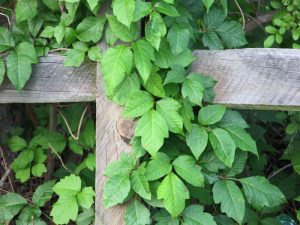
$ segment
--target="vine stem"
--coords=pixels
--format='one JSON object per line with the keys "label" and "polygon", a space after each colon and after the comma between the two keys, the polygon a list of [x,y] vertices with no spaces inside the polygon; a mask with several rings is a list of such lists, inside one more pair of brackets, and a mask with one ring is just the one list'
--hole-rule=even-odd
{"label": "vine stem", "polygon": [[69,169],[65,164],[60,156],[57,152],[51,145],[49,142],[48,144],[50,148],[53,152],[58,158],[60,161],[62,165],[65,170],[72,174],[74,174],[74,172]]}
{"label": "vine stem", "polygon": [[270,174],[268,178],[270,180],[271,179],[281,172],[290,167],[293,166],[291,162],[290,164],[288,164],[276,171]]}
{"label": "vine stem", "polygon": [[239,4],[237,1],[238,0],[234,0],[236,5],[237,5],[238,8],[241,14],[243,22],[243,26],[242,26],[244,30],[246,22],[245,20],[245,16],[244,13]]}
{"label": "vine stem", "polygon": [[240,182],[240,180],[239,179],[230,177],[219,176],[217,177],[223,180],[230,180]]}

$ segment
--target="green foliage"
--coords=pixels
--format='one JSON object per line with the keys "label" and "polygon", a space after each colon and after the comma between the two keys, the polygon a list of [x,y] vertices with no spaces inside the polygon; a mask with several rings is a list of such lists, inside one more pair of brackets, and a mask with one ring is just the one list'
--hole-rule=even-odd
{"label": "green foliage", "polygon": [[294,48],[299,48],[300,28],[299,23],[300,15],[299,13],[300,5],[299,1],[274,0],[272,0],[270,3],[271,8],[275,9],[276,13],[273,17],[272,24],[265,27],[266,32],[270,35],[264,40],[264,47],[269,48],[273,46],[279,46],[288,43],[287,46]]}
{"label": "green foliage", "polygon": [[[294,189],[300,183],[295,181],[300,170],[299,138],[300,118],[298,114],[291,114],[272,121],[284,126],[290,144],[281,159],[289,161],[296,173],[288,174],[288,178],[281,176],[279,180],[273,179],[273,173],[266,179],[266,171],[278,169],[266,160],[270,154],[272,159],[279,158],[264,137],[264,125],[269,123],[269,116],[258,116],[249,119],[256,126],[249,126],[238,111],[229,110],[220,105],[212,105],[214,94],[213,88],[216,83],[212,78],[195,73],[189,73],[189,66],[196,59],[192,53],[195,48],[221,49],[243,47],[248,43],[237,15],[231,13],[241,8],[245,15],[256,15],[249,3],[237,0],[239,7],[224,0],[159,0],[155,1],[133,0],[114,0],[111,5],[112,11],[101,13],[103,0],[75,0],[55,1],[19,0],[16,5],[16,20],[11,29],[0,26],[0,53],[8,58],[0,60],[0,85],[6,75],[20,92],[30,77],[33,64],[37,63],[38,57],[46,55],[52,51],[65,51],[65,66],[80,66],[86,58],[100,63],[106,96],[112,101],[124,107],[123,116],[137,120],[131,153],[122,153],[119,160],[109,164],[104,173],[108,178],[103,191],[103,205],[107,208],[128,202],[124,220],[127,225],[138,225],[149,224],[166,225],[201,224],[205,225],[228,224],[279,224],[279,215],[287,201],[294,201],[300,193]],[[66,224],[74,222],[79,225],[90,225],[94,219],[93,200],[95,193],[86,176],[93,180],[93,174],[87,173],[95,170],[95,128],[93,119],[86,120],[82,129],[78,126],[83,109],[75,105],[64,110],[59,118],[60,133],[48,131],[45,127],[35,128],[32,140],[20,133],[12,134],[7,142],[9,148],[16,156],[11,166],[18,180],[25,182],[34,177],[41,177],[47,172],[46,151],[51,150],[59,159],[70,150],[81,158],[79,165],[62,166],[55,172],[60,181],[50,181],[39,186],[33,194],[31,205],[19,195],[10,193],[0,196],[0,223],[16,219],[17,224],[30,224],[30,218],[35,218],[35,224],[46,224],[41,211],[47,202],[56,201],[51,210],[51,215],[56,224]],[[291,36],[294,48],[298,47],[299,1],[271,1],[271,7],[278,11],[266,32],[270,34],[264,43],[267,48],[275,43],[282,44],[285,37]],[[104,40],[109,48],[104,52],[97,43]],[[70,134],[78,131],[79,137]],[[294,184],[286,185],[292,179]],[[250,116],[243,111],[243,116]]]}

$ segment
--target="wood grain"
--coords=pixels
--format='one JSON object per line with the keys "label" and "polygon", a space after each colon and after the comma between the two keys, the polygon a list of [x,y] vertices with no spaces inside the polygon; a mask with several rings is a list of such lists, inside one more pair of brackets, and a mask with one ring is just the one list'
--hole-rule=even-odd
{"label": "wood grain", "polygon": [[20,93],[12,86],[8,80],[5,80],[3,84],[0,87],[0,103],[41,103],[64,102],[72,102],[95,101],[96,84],[96,64],[89,61],[87,61],[81,66],[77,68],[75,67],[64,67],[64,57],[57,54],[51,54],[46,57],[40,58],[39,63],[33,66],[33,72],[29,81]]}
{"label": "wood grain", "polygon": [[103,201],[103,189],[106,178],[103,174],[107,166],[111,161],[119,159],[121,153],[130,151],[130,146],[128,142],[130,131],[133,131],[134,129],[129,121],[125,120],[121,117],[122,108],[116,105],[106,98],[104,93],[102,84],[103,84],[101,76],[99,71],[97,82],[98,92],[96,102],[97,113],[96,126],[96,138],[97,142],[96,147],[97,160],[96,167],[96,221],[96,225],[124,225],[123,218],[125,207],[123,206],[119,206],[108,209],[105,209],[102,203]]}
{"label": "wood grain", "polygon": [[198,59],[193,65],[191,70],[199,72],[204,74],[213,76],[218,82],[215,88],[216,94],[215,103],[219,104],[223,104],[233,108],[262,109],[287,110],[300,110],[300,50],[282,49],[242,49],[238,50],[214,51],[195,51],[194,53]]}

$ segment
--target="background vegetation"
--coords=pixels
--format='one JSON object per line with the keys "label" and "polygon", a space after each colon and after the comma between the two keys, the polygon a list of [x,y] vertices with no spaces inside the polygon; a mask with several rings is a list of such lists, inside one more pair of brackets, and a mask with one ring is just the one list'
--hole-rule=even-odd
{"label": "background vegetation", "polygon": [[[104,206],[109,207],[125,202],[129,202],[124,219],[127,225],[140,224],[174,225],[181,224],[230,224],[260,224],[265,225],[296,224],[299,219],[300,166],[299,138],[300,114],[292,112],[248,111],[229,110],[222,106],[211,105],[214,95],[213,88],[216,82],[211,78],[189,72],[188,67],[195,60],[191,52],[195,49],[220,49],[246,47],[299,47],[299,18],[300,0],[259,1],[227,0],[162,0],[152,1],[114,0],[111,12],[106,11],[106,1],[92,0],[66,0],[62,1],[42,0],[0,0],[0,85],[6,76],[18,90],[22,89],[30,77],[32,64],[38,63],[38,57],[54,52],[60,52],[66,56],[65,66],[79,66],[86,58],[101,63],[107,98],[124,107],[124,117],[139,119],[132,143],[133,153],[122,154],[120,160],[111,164],[104,174],[109,178],[104,189]],[[0,223],[21,225],[38,224],[92,224],[94,219],[95,145],[94,105],[85,104],[19,105],[5,106],[0,118],[1,138]],[[97,44],[102,39],[110,48],[104,53]]]}

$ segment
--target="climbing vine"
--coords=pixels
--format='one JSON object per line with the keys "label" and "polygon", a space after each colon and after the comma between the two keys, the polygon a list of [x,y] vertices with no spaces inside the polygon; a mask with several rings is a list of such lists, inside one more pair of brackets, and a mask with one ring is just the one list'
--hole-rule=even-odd
{"label": "climbing vine", "polygon": [[[287,198],[278,187],[270,182],[275,174],[267,179],[262,172],[256,173],[263,157],[262,152],[257,146],[259,137],[251,138],[249,126],[240,112],[228,109],[221,105],[213,105],[215,80],[208,76],[192,72],[188,69],[195,59],[192,51],[197,48],[221,49],[242,47],[248,44],[243,29],[245,25],[245,16],[238,1],[214,0],[115,0],[111,1],[97,0],[66,0],[62,1],[44,0],[29,0],[9,1],[1,0],[4,6],[0,8],[7,16],[6,25],[0,27],[0,83],[7,77],[15,88],[21,91],[30,77],[33,64],[38,63],[38,57],[54,52],[60,52],[66,56],[65,66],[80,66],[86,58],[100,63],[106,96],[115,103],[124,106],[123,116],[137,121],[134,136],[131,141],[132,153],[122,153],[119,160],[111,163],[107,168],[104,175],[108,178],[103,191],[103,205],[108,208],[124,203],[128,203],[124,219],[126,225],[158,224],[203,224],[207,225],[226,224],[275,224],[276,218],[271,215],[287,203]],[[83,187],[81,179],[75,173],[57,182],[46,183],[42,189],[47,189],[51,199],[53,192],[59,197],[51,212],[56,224],[65,224],[77,220],[79,208],[90,217],[94,194],[92,187]],[[45,140],[35,139],[28,143],[20,137],[11,137],[11,151],[21,152],[12,167],[18,179],[24,182],[32,176],[40,176],[46,171],[44,151],[49,145],[44,146]],[[291,140],[285,160],[293,161],[291,165],[299,174],[299,163],[294,150],[299,128],[299,114],[288,115],[284,113],[277,116],[283,121]],[[274,26],[267,26],[266,31],[272,35],[264,42],[266,47],[272,46],[275,40],[281,45],[283,33],[291,29],[295,42],[299,37],[297,28],[289,19],[288,26],[277,22],[286,16],[285,11],[279,13],[273,21]],[[12,219],[27,202],[17,196],[6,195],[5,202],[12,197],[20,202],[19,209],[8,218]],[[272,0],[271,7],[277,9],[285,7],[289,1],[276,2]],[[286,10],[291,13],[298,10],[298,1],[292,1]],[[237,10],[242,16],[240,21],[230,14],[231,9]],[[105,43],[108,50],[100,49],[99,42]],[[46,203],[33,200],[39,208]],[[70,212],[62,214],[64,207],[70,207]],[[83,167],[89,167],[88,157],[84,162]],[[24,158],[28,159],[23,167],[19,167],[24,162]],[[77,152],[78,143],[72,146]],[[51,146],[57,151],[59,147]]]}

